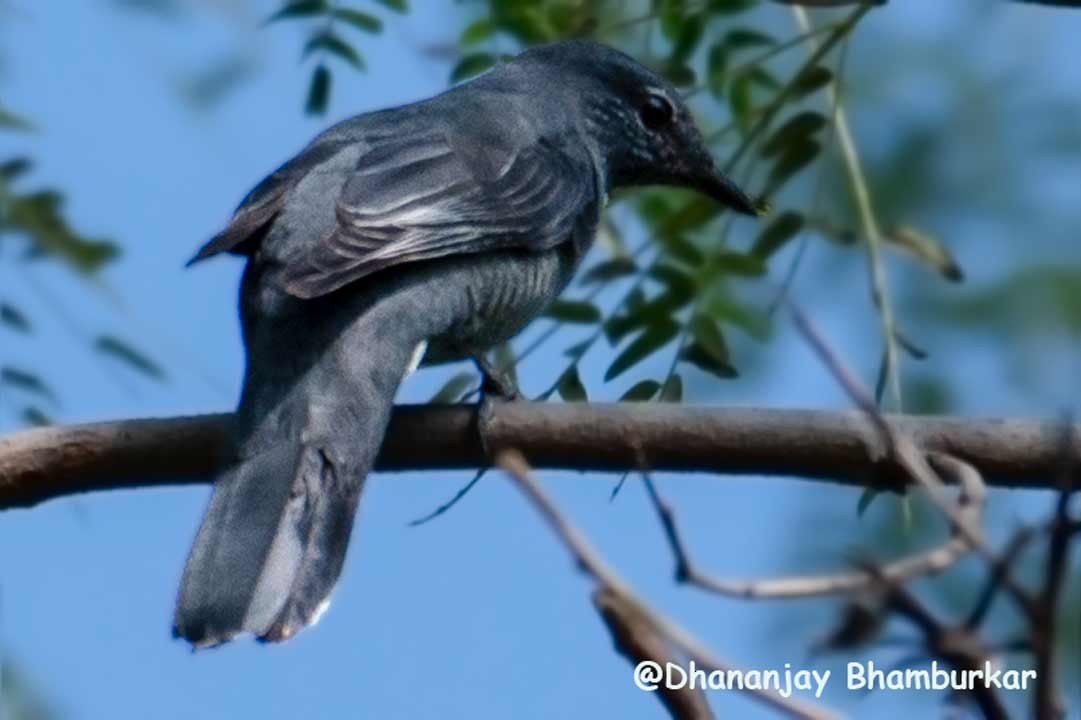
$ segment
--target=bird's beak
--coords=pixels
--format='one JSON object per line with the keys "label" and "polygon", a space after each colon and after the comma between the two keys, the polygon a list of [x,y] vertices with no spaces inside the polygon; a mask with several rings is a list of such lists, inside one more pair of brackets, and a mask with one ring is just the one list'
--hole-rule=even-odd
{"label": "bird's beak", "polygon": [[708,152],[702,151],[696,159],[693,170],[689,173],[692,187],[710,197],[719,203],[736,211],[747,215],[760,216],[768,213],[769,205],[763,200],[750,197],[721,171],[716,165],[712,157]]}
{"label": "bird's beak", "polygon": [[768,203],[760,199],[753,199],[720,171],[715,168],[712,173],[702,179],[699,189],[719,203],[736,211],[747,215],[758,216],[765,215],[769,209]]}

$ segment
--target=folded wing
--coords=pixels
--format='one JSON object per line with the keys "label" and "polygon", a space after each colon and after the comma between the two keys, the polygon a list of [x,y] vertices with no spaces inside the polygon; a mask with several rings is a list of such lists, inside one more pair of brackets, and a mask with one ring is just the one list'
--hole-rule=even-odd
{"label": "folded wing", "polygon": [[422,134],[408,133],[383,139],[361,157],[355,172],[346,183],[337,204],[337,227],[314,247],[302,261],[287,269],[286,280],[288,292],[302,298],[321,296],[388,266],[446,256],[516,248],[540,252],[569,239],[580,216],[598,199],[593,164],[551,141],[539,139],[520,147],[501,146],[490,137],[457,135],[439,131]]}

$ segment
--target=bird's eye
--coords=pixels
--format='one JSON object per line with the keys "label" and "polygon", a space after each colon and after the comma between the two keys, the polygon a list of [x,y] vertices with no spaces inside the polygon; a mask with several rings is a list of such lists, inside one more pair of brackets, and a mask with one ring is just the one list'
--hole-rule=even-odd
{"label": "bird's eye", "polygon": [[662,95],[655,93],[650,93],[639,110],[643,125],[648,129],[654,131],[662,130],[672,122],[674,115],[674,109],[671,102]]}

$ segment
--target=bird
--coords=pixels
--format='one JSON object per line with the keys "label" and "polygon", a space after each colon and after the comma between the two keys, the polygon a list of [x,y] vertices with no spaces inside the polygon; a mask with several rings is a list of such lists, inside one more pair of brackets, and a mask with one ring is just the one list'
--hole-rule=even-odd
{"label": "bird", "polygon": [[610,191],[633,186],[662,185],[695,189],[739,214],[760,215],[764,207],[720,172],[682,97],[669,81],[624,53],[595,41],[574,40],[533,47],[430,99],[355,116],[327,129],[248,193],[225,228],[199,250],[191,264],[225,252],[247,257],[240,285],[239,306],[246,361],[231,451],[217,479],[181,579],[172,632],[198,649],[220,645],[242,635],[270,642],[285,641],[322,616],[343,567],[361,492],[383,440],[398,386],[424,356],[426,364],[474,359],[495,395],[515,392],[484,359],[488,350],[513,337],[560,295],[591,246]]}

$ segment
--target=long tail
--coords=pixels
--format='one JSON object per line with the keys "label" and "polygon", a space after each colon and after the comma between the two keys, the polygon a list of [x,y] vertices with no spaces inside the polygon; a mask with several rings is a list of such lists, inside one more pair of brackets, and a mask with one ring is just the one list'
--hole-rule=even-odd
{"label": "long tail", "polygon": [[[296,354],[306,352],[290,346],[288,324],[267,334],[266,343],[249,338],[249,366],[239,416],[249,420],[238,449],[238,460],[220,476],[182,577],[173,632],[199,648],[221,644],[245,632],[267,641],[283,641],[317,620],[326,607],[342,568],[363,483],[380,447],[397,388],[418,350],[418,334],[406,331],[400,315],[390,327],[379,312],[370,312],[325,332],[326,342],[310,351],[297,368]],[[292,338],[310,348],[312,331],[292,318]]]}

